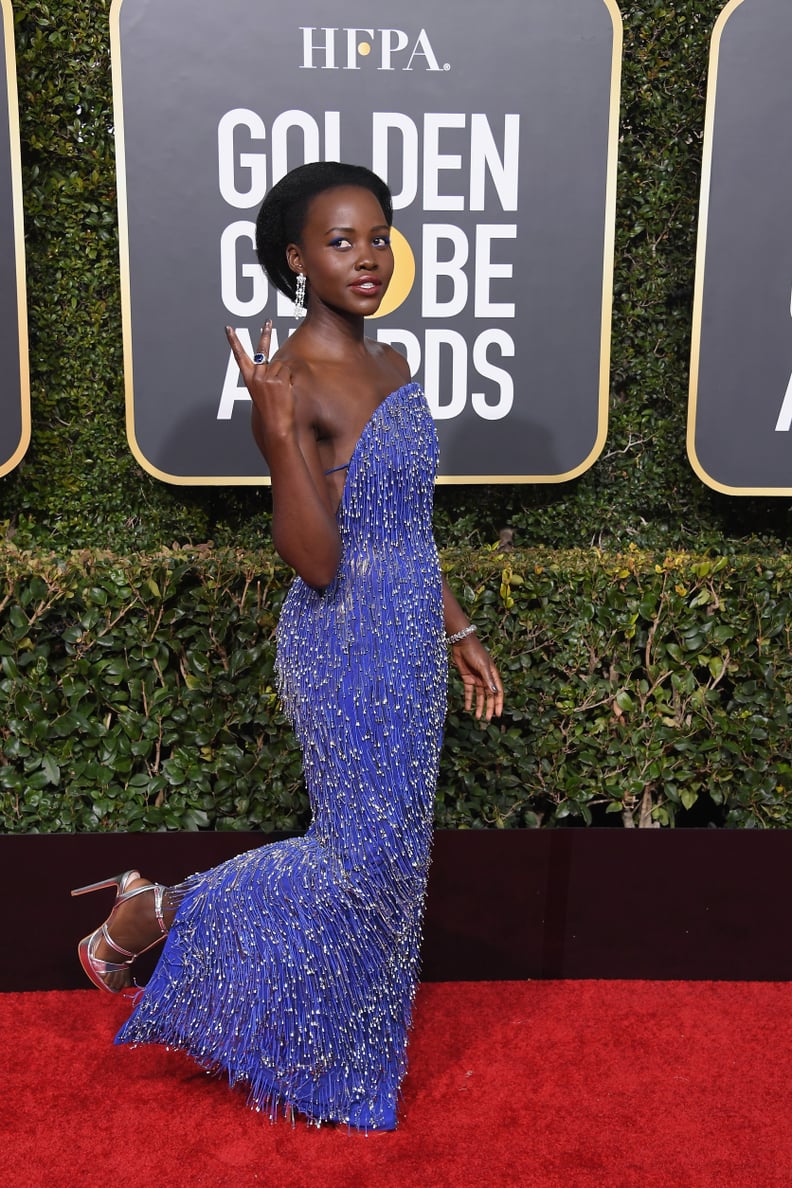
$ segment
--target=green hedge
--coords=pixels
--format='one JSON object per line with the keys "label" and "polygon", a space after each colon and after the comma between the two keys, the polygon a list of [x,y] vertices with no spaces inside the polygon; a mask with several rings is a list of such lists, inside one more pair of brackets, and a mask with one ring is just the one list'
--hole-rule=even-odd
{"label": "green hedge", "polygon": [[[460,685],[454,684],[437,800],[437,824],[444,827],[510,827],[599,821],[631,826],[707,823],[754,827],[792,826],[792,770],[789,747],[792,706],[792,557],[780,557],[770,566],[745,557],[548,552],[444,553],[444,565],[503,669],[509,708],[501,721],[482,728],[461,711]],[[129,560],[98,552],[46,557],[6,548],[0,555],[3,578],[0,701],[2,828],[8,832],[165,829],[296,829],[307,823],[307,807],[294,740],[282,718],[273,685],[274,625],[290,575],[268,555],[216,550],[175,550]]]}

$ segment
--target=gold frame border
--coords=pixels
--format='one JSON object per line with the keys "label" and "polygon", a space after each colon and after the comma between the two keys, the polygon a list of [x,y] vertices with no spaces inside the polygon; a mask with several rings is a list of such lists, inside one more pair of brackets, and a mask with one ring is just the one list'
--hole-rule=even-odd
{"label": "gold frame border", "polygon": [[31,437],[30,378],[24,229],[19,118],[16,71],[16,51],[11,0],[0,0],[5,48],[11,177],[12,216],[14,233],[19,350],[19,373],[21,412],[20,439],[15,451],[5,462],[0,463],[0,478],[16,467],[26,453]]}
{"label": "gold frame border", "polygon": [[[558,483],[572,480],[590,468],[600,455],[607,437],[610,387],[610,356],[611,352],[617,170],[623,42],[623,23],[617,0],[602,0],[611,17],[613,37],[605,196],[599,385],[597,436],[590,452],[582,462],[570,471],[552,475],[440,475],[435,482],[440,485],[460,485]],[[114,116],[116,135],[116,161],[120,275],[125,397],[127,439],[131,452],[142,469],[157,479],[178,486],[270,486],[270,476],[191,476],[173,475],[159,469],[146,458],[136,440],[134,429],[134,392],[126,173],[120,33],[120,12],[125,0],[112,0],[110,15],[110,34]]]}
{"label": "gold frame border", "polygon": [[695,441],[701,342],[703,295],[707,250],[709,209],[720,50],[723,33],[727,22],[744,0],[729,0],[715,21],[710,46],[698,224],[691,343],[686,448],[689,462],[696,475],[704,484],[717,491],[728,495],[781,496],[792,494],[792,487],[737,487],[722,483],[707,472],[697,454]]}

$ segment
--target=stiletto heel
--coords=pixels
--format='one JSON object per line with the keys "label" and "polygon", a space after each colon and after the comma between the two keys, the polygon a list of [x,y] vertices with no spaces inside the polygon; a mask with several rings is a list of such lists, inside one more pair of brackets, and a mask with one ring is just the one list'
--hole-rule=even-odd
{"label": "stiletto heel", "polygon": [[141,877],[139,871],[133,869],[127,871],[122,874],[110,877],[101,881],[87,885],[71,890],[71,896],[76,897],[98,890],[112,887],[116,887],[118,894],[123,894],[126,887],[133,879]]}
{"label": "stiletto heel", "polygon": [[[161,884],[148,883],[127,891],[130,883],[141,876],[137,870],[128,870],[122,874],[72,890],[71,896],[79,896],[93,891],[112,887],[116,887],[116,898],[109,916],[100,927],[80,941],[78,945],[78,956],[83,969],[90,981],[98,988],[110,993],[129,998],[136,998],[142,989],[133,979],[130,984],[113,988],[104,981],[104,976],[120,972],[131,966],[137,957],[159,944],[167,933],[163,912],[163,897],[165,889]],[[113,940],[109,932],[109,928],[120,906],[131,899],[150,890],[154,895],[154,912],[161,934],[150,944],[135,952],[126,949]],[[111,962],[97,957],[95,952],[97,943],[102,938],[111,949],[126,959],[120,962]]]}

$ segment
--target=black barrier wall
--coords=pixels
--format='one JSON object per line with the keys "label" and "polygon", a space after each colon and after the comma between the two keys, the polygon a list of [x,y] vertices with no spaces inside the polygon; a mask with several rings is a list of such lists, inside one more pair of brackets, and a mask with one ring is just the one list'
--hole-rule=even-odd
{"label": "black barrier wall", "polygon": [[[728,980],[784,980],[792,977],[792,955],[777,939],[785,933],[790,890],[790,833],[699,830],[631,833],[587,830],[440,831],[435,834],[425,920],[422,971],[423,981],[543,978],[594,978]],[[26,884],[26,911],[11,913],[7,922],[7,949],[16,959],[0,967],[0,991],[84,988],[85,978],[74,955],[74,939],[95,927],[97,908],[91,897],[75,900],[68,895],[77,868],[88,879],[135,863],[158,879],[174,883],[192,869],[203,869],[270,840],[266,835],[249,833],[151,834],[0,837],[0,890],[9,900],[22,882]],[[142,983],[159,950],[142,958],[136,969]],[[47,880],[28,880],[33,866],[47,869]]]}

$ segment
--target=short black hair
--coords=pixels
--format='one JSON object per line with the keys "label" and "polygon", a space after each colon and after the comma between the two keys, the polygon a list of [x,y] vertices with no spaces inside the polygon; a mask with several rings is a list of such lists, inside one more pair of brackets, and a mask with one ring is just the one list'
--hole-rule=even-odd
{"label": "short black hair", "polygon": [[286,259],[286,248],[291,243],[300,243],[308,207],[314,197],[329,189],[347,186],[358,186],[369,190],[378,200],[388,225],[393,223],[392,197],[388,185],[372,171],[362,166],[329,161],[305,164],[290,171],[268,191],[259,210],[256,222],[256,251],[259,262],[275,286],[290,298],[294,299],[296,278]]}

